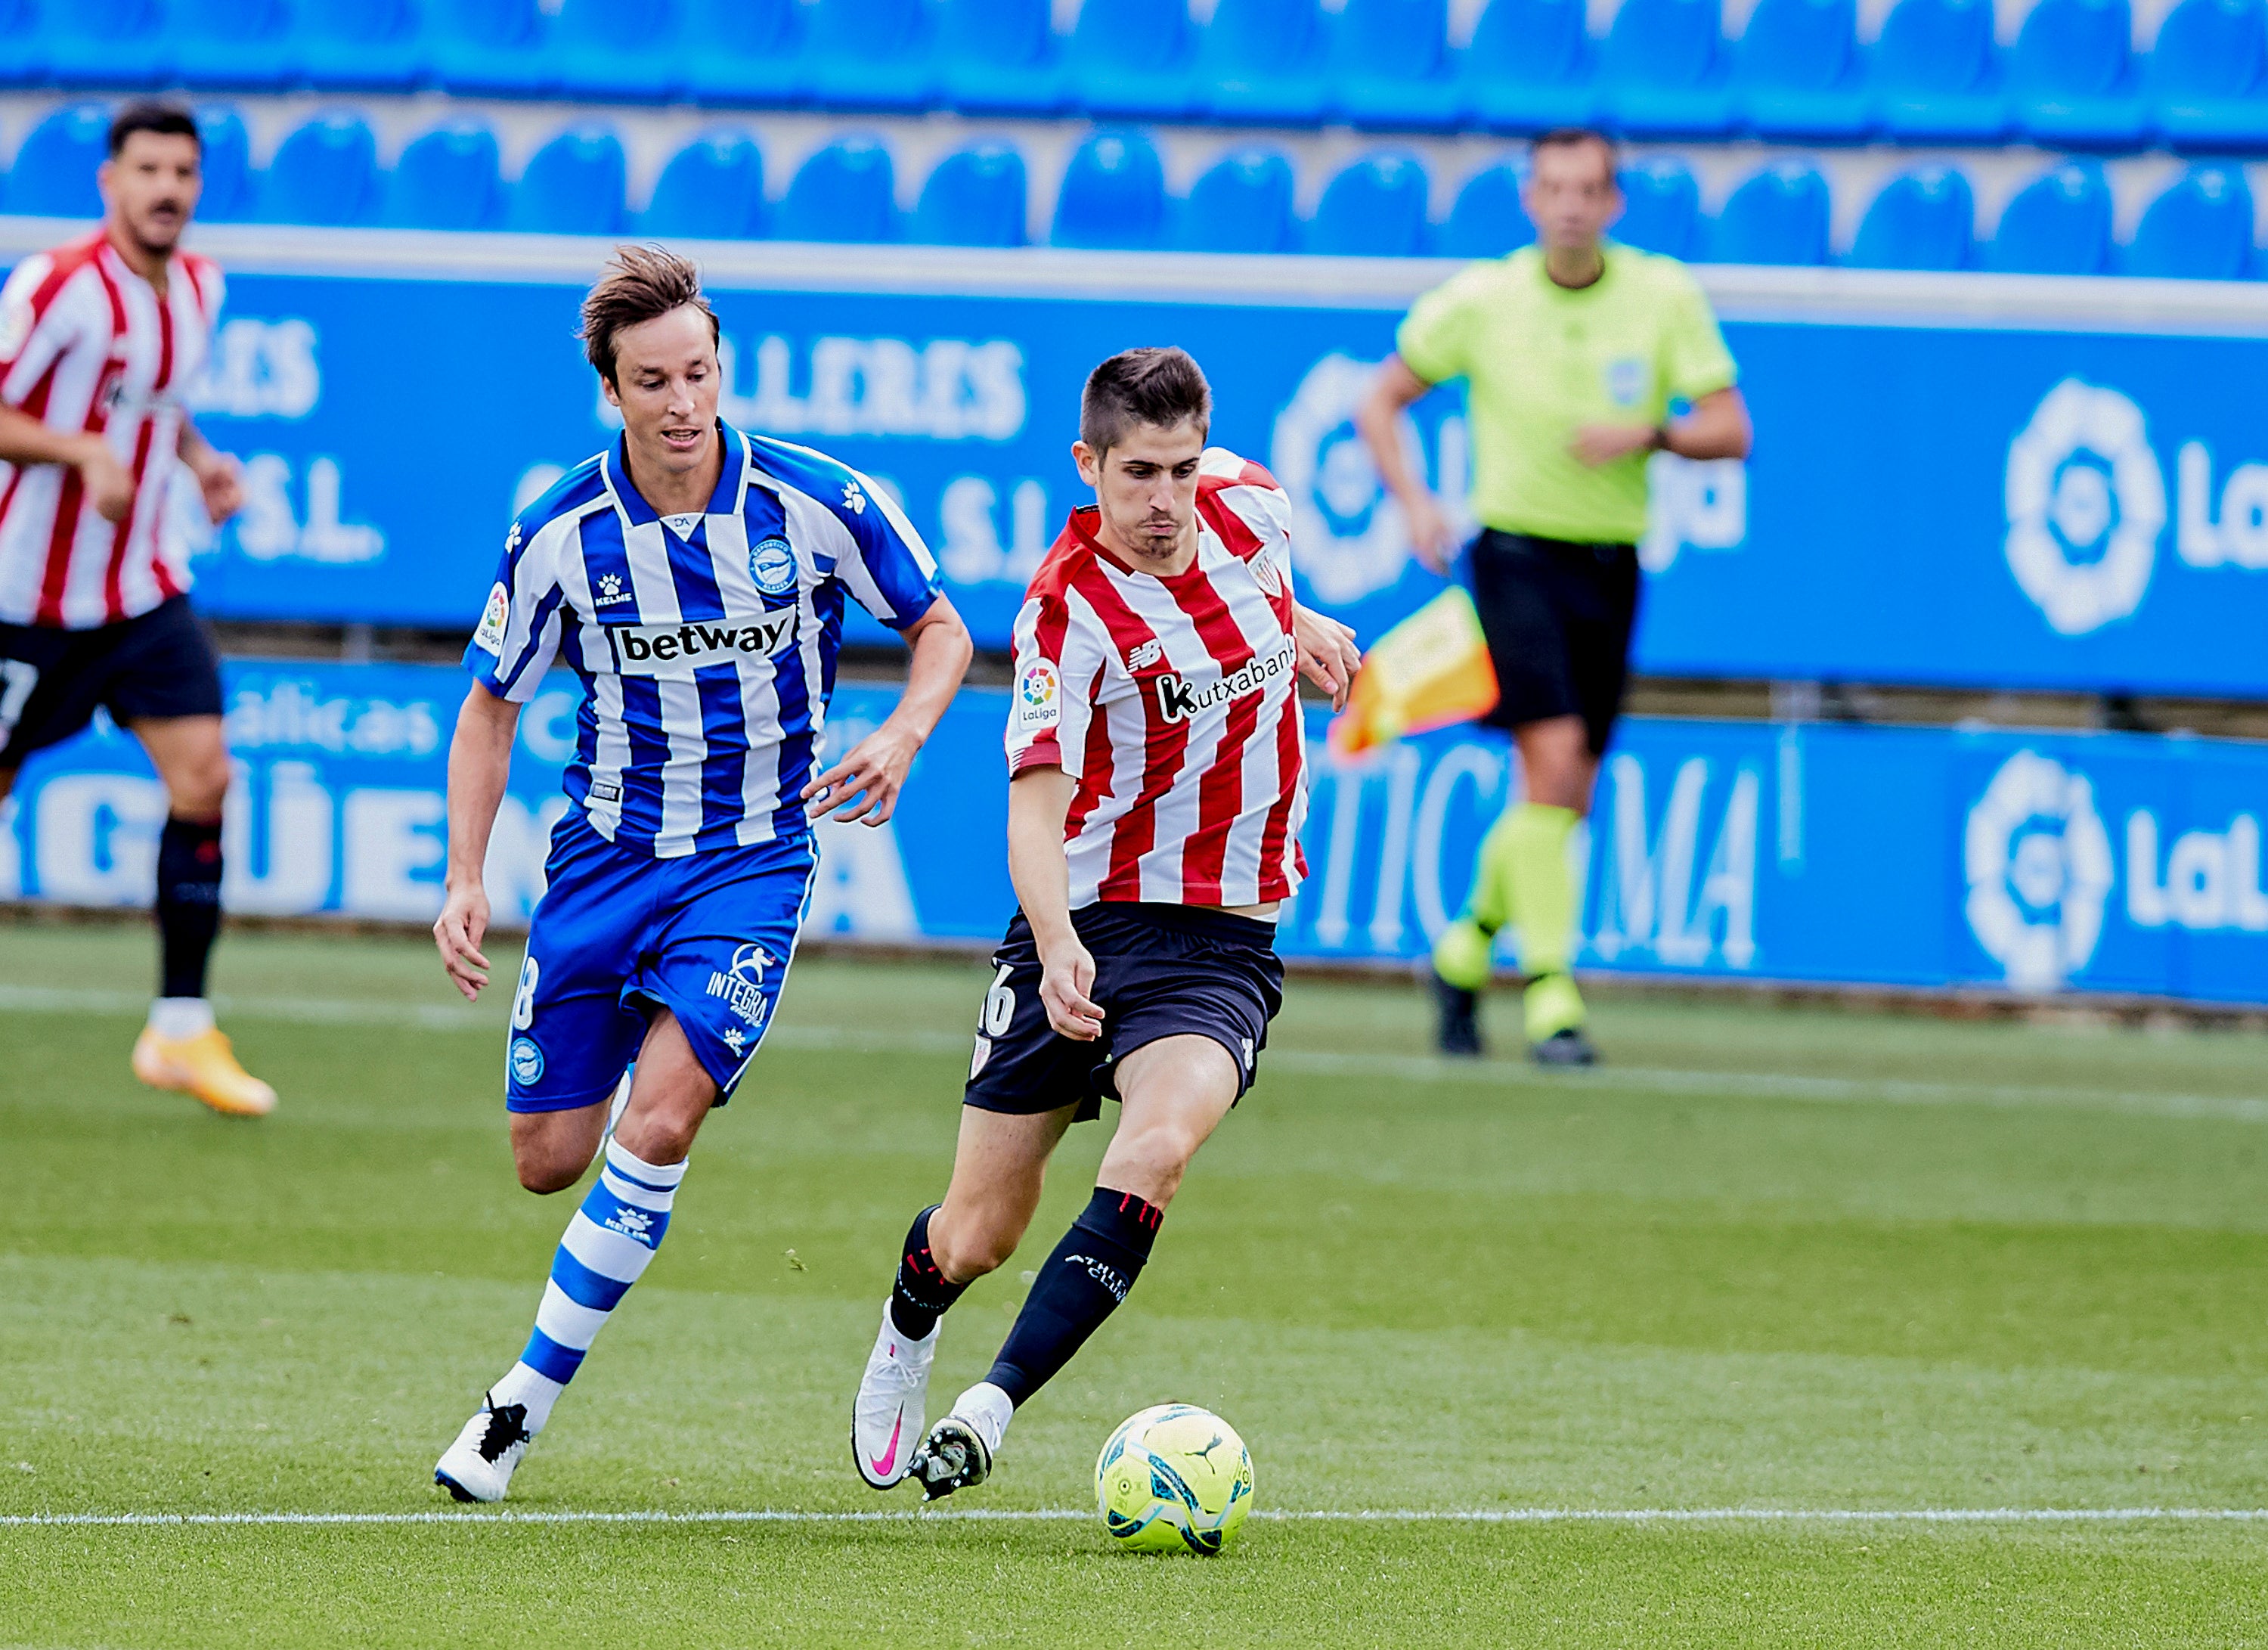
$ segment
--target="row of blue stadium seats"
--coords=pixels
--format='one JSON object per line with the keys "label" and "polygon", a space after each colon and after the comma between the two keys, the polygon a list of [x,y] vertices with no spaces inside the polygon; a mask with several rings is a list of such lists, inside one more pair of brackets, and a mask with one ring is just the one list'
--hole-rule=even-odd
{"label": "row of blue stadium seats", "polygon": [[1624,0],[1603,40],[1587,33],[1585,0],[1488,0],[1467,46],[1449,48],[1447,0],[1219,0],[1207,26],[1192,25],[1186,0],[1089,0],[1067,39],[1054,33],[1048,0],[0,0],[0,85],[397,90],[435,85],[453,93],[902,111],[946,107],[977,114],[1083,113],[1102,120],[1208,120],[1296,126],[1340,121],[1375,129],[1522,131],[1596,121],[1635,137],[1751,135],[1782,140],[1985,143],[2019,135],[2056,148],[2126,149],[2157,142],[2213,151],[2268,150],[2268,0],[2178,0],[2147,54],[2134,55],[2129,0],[2037,0],[2011,48],[1995,43],[1992,0],[1895,0],[1876,42],[1859,43],[1854,0],[1759,0],[1738,41],[1723,38],[1719,0]]}
{"label": "row of blue stadium seats", "polygon": [[[678,237],[1020,247],[1027,239],[1027,168],[1015,149],[989,143],[952,153],[931,172],[910,216],[898,210],[891,153],[872,137],[840,139],[806,158],[776,206],[767,203],[761,151],[746,133],[720,129],[698,137],[667,161],[642,213],[625,209],[625,152],[605,126],[572,127],[537,151],[516,185],[501,180],[495,135],[477,122],[450,122],[410,142],[390,171],[379,168],[371,129],[349,114],[315,118],[286,136],[264,174],[253,172],[241,117],[223,106],[200,111],[207,152],[206,217],[298,224]],[[1407,256],[1493,257],[1533,239],[1514,164],[1499,164],[1469,179],[1443,221],[1430,220],[1428,174],[1416,158],[1390,152],[1361,157],[1332,178],[1309,218],[1295,216],[1293,167],[1281,152],[1248,146],[1221,158],[1178,201],[1168,195],[1156,149],[1137,131],[1099,131],[1071,157],[1053,210],[1052,244],[1080,247]],[[2241,170],[2195,166],[2150,204],[2130,246],[2114,247],[2112,192],[2098,166],[2070,160],[2045,173],[2014,196],[1988,246],[1976,244],[1973,191],[1957,168],[1927,165],[1893,180],[1869,205],[1845,262],[1874,268],[2241,278],[2254,273],[2253,202]],[[1712,220],[1703,214],[1697,179],[1676,161],[1650,158],[1624,171],[1627,211],[1616,234],[1628,243],[1690,259],[1812,266],[1830,262],[1831,186],[1815,166],[1788,160],[1770,164],[1738,186]],[[92,184],[107,125],[103,107],[91,104],[54,114],[27,137],[0,190],[0,207],[18,215],[90,216],[99,209]]]}

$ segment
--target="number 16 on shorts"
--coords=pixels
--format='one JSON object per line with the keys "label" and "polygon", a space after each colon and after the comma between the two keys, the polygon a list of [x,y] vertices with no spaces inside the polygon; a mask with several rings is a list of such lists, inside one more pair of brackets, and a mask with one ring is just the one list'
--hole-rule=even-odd
{"label": "number 16 on shorts", "polygon": [[992,1053],[994,1039],[1006,1035],[1013,1021],[1016,1000],[1011,981],[1014,970],[1012,964],[999,964],[994,980],[983,1002],[978,1029],[975,1041],[968,1078],[972,1082],[983,1069]]}

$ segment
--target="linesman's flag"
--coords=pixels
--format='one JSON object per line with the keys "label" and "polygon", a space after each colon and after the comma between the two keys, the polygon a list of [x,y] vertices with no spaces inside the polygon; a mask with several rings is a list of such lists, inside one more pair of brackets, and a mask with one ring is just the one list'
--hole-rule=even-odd
{"label": "linesman's flag", "polygon": [[1480,718],[1495,707],[1499,690],[1477,614],[1468,591],[1454,586],[1383,635],[1366,656],[1353,683],[1348,706],[1329,728],[1329,745],[1339,755],[1350,756],[1401,737]]}

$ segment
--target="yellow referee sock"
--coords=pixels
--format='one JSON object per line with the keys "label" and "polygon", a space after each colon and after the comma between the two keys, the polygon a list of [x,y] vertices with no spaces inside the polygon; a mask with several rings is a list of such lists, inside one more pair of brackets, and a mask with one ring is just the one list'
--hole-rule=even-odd
{"label": "yellow referee sock", "polygon": [[1473,886],[1465,913],[1440,934],[1433,947],[1432,962],[1436,973],[1448,983],[1470,992],[1485,989],[1492,974],[1492,953],[1496,934],[1511,923],[1514,908],[1510,862],[1513,821],[1520,810],[1516,806],[1499,816],[1484,838],[1477,857]]}
{"label": "yellow referee sock", "polygon": [[1524,998],[1525,1033],[1531,1042],[1543,1041],[1559,1031],[1581,1026],[1586,1014],[1582,1000],[1567,972],[1575,925],[1574,889],[1567,862],[1567,843],[1578,815],[1570,808],[1523,801],[1512,809],[1491,838],[1500,837],[1505,878],[1510,888],[1510,907],[1517,915],[1521,968],[1531,981]]}

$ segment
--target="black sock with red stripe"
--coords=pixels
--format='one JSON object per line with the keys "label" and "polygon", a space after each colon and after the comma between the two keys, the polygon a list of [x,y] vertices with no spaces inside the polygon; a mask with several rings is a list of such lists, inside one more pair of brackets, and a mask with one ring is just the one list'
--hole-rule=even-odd
{"label": "black sock with red stripe", "polygon": [[930,1222],[939,1205],[932,1205],[917,1215],[909,1231],[892,1292],[889,1316],[899,1332],[914,1340],[924,1339],[935,1328],[939,1317],[960,1298],[968,1285],[952,1283],[946,1278],[932,1256],[928,1235]]}
{"label": "black sock with red stripe", "polygon": [[1039,1273],[987,1379],[1020,1406],[1059,1371],[1125,1298],[1148,1260],[1164,1212],[1133,1194],[1100,1187]]}
{"label": "black sock with red stripe", "polygon": [[167,817],[159,838],[155,913],[161,942],[160,998],[197,998],[204,997],[207,964],[220,924],[223,866],[221,823]]}

